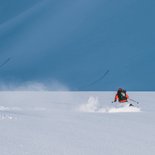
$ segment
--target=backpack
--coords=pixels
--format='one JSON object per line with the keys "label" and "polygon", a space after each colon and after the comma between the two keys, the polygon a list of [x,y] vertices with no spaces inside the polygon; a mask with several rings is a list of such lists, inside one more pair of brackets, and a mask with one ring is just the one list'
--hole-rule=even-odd
{"label": "backpack", "polygon": [[126,94],[126,90],[118,90],[117,94],[118,94],[119,101],[123,100],[127,100]]}

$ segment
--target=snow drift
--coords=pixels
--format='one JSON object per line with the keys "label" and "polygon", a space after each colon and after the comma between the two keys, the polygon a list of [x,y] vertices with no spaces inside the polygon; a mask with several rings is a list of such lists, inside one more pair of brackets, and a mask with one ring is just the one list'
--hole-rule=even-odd
{"label": "snow drift", "polygon": [[140,108],[136,107],[137,106],[131,107],[129,107],[129,104],[125,105],[119,106],[120,103],[118,103],[111,105],[108,107],[108,104],[107,107],[104,107],[104,105],[102,105],[98,102],[98,98],[96,97],[92,97],[94,96],[90,97],[89,96],[88,103],[81,105],[79,109],[81,110],[79,111],[86,112],[90,112],[105,113],[113,113],[128,112],[140,112]]}

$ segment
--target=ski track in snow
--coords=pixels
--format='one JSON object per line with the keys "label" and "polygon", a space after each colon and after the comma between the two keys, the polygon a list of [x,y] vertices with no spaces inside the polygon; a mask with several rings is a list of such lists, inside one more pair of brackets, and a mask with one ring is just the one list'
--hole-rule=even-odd
{"label": "ski track in snow", "polygon": [[82,104],[79,109],[80,111],[85,112],[104,113],[121,113],[136,112],[141,112],[140,108],[136,107],[129,107],[128,105],[126,106],[120,107],[122,106],[110,107],[102,107],[102,105],[98,102],[98,98],[96,97],[91,96],[90,98],[89,96],[88,102],[86,104]]}
{"label": "ski track in snow", "polygon": [[[137,112],[141,112],[141,109],[137,107],[130,107],[126,106],[126,107],[113,106],[103,105],[100,103],[99,102],[97,97],[91,96],[88,99],[87,103],[83,104],[80,104],[80,105],[78,109],[79,111],[87,113],[122,113]],[[0,106],[0,120],[11,120],[19,118],[16,116],[21,115],[21,116],[28,115],[26,116],[34,115],[34,113],[49,112],[49,109],[45,108],[47,107],[40,106],[26,107],[22,108],[18,106],[14,107],[2,106]],[[75,109],[75,107],[71,107],[74,109]],[[60,104],[58,101],[57,104]]]}
{"label": "ski track in snow", "polygon": [[47,110],[45,107],[40,107],[26,108],[22,109],[21,107],[14,107],[0,106],[0,120],[7,120],[5,119],[9,120],[13,120],[19,118],[19,116],[31,116],[35,114],[36,113],[48,111]]}

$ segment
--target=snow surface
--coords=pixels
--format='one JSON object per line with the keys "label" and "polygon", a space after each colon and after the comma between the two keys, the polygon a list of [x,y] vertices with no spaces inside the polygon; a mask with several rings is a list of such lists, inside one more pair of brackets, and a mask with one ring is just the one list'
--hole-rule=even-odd
{"label": "snow surface", "polygon": [[1,102],[0,107],[0,155],[77,155],[104,155],[102,154],[111,155],[155,155],[155,106],[155,92],[128,92],[129,97],[139,101],[139,105],[134,109],[130,109],[126,107],[119,112],[120,107],[114,106],[112,102],[115,92],[44,92],[29,92],[23,91],[17,92],[1,92],[0,95]]}

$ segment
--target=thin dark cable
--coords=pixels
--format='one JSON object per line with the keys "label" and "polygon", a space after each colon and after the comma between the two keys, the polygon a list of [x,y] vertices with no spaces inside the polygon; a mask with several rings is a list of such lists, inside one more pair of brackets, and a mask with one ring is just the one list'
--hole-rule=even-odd
{"label": "thin dark cable", "polygon": [[107,70],[101,77],[92,82],[86,86],[81,87],[78,89],[84,89],[88,88],[93,85],[94,85],[105,78],[109,72],[109,70]]}
{"label": "thin dark cable", "polygon": [[12,58],[7,58],[4,62],[0,64],[0,68],[7,64],[10,60]]}

